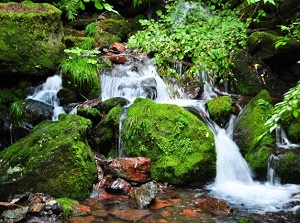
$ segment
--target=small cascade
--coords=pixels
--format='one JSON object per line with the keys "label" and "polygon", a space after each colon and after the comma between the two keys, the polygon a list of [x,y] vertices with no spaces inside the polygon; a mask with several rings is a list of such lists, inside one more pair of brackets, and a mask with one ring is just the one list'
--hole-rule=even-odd
{"label": "small cascade", "polygon": [[300,146],[300,144],[295,144],[290,142],[283,128],[281,126],[280,128],[276,128],[276,144],[278,147],[279,148],[288,149],[299,148]]}
{"label": "small cascade", "polygon": [[123,144],[122,140],[121,133],[123,122],[126,118],[127,114],[127,108],[129,107],[123,107],[123,111],[120,118],[119,127],[118,143],[117,153],[119,158],[120,157],[125,157],[125,155],[122,149]]}
{"label": "small cascade", "polygon": [[64,110],[59,104],[59,100],[57,97],[57,93],[61,88],[62,90],[62,80],[60,75],[53,75],[55,76],[48,77],[45,83],[36,88],[35,92],[31,95],[26,98],[26,99],[30,99],[41,102],[53,106],[53,114],[52,118],[53,122],[58,120],[58,115],[66,112]]}
{"label": "small cascade", "polygon": [[273,154],[271,154],[268,159],[268,164],[267,179],[270,184],[275,185],[279,185],[280,183],[280,179],[278,175],[277,175],[275,171],[275,167],[279,164],[281,158],[280,156],[276,156]]}

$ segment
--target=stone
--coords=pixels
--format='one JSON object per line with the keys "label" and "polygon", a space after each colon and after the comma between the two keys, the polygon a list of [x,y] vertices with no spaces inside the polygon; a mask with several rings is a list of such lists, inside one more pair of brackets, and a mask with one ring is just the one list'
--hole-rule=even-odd
{"label": "stone", "polygon": [[137,182],[146,182],[150,180],[151,164],[151,160],[143,157],[128,157],[124,158],[119,158],[113,159],[111,163],[104,167],[106,173],[111,175],[115,177],[121,177],[127,180]]}
{"label": "stone", "polygon": [[43,75],[52,72],[56,69],[64,55],[65,46],[63,42],[63,29],[61,17],[62,12],[52,5],[45,3],[33,3],[29,1],[26,1],[22,3],[0,3],[0,18],[1,22],[0,33],[0,74],[10,73],[11,74],[34,75]]}
{"label": "stone", "polygon": [[220,216],[226,216],[232,214],[233,211],[231,207],[225,202],[216,198],[208,197],[204,199],[199,199],[197,205],[196,205],[198,209],[197,211],[206,212],[214,214]]}
{"label": "stone", "polygon": [[128,195],[135,200],[136,206],[140,209],[144,209],[148,207],[154,200],[157,195],[158,191],[158,189],[155,183],[156,182],[151,181],[139,187],[135,187],[131,193]]}
{"label": "stone", "polygon": [[122,43],[118,43],[116,42],[114,43],[110,46],[110,50],[114,52],[115,53],[122,53],[126,51],[126,48],[124,44]]}
{"label": "stone", "polygon": [[108,192],[112,194],[127,194],[132,188],[131,184],[126,181],[126,180],[119,178],[110,183],[105,189]]}
{"label": "stone", "polygon": [[130,209],[127,209],[123,210],[116,210],[109,213],[116,217],[126,221],[140,222],[140,220],[146,216],[150,215],[150,211],[148,210],[144,210]]}
{"label": "stone", "polygon": [[106,55],[107,59],[108,59],[113,62],[120,64],[123,64],[127,62],[129,60],[125,57],[127,56],[115,54],[111,52],[108,52]]}
{"label": "stone", "polygon": [[23,138],[4,150],[0,152],[0,158],[1,162],[0,169],[0,196],[3,200],[8,199],[11,195],[23,193],[27,191],[41,191],[54,197],[66,197],[74,199],[84,199],[88,197],[92,191],[92,186],[97,177],[97,171],[94,158],[86,138],[87,133],[91,126],[91,121],[80,116],[74,115],[61,114],[56,122],[46,120],[36,126],[29,135]]}

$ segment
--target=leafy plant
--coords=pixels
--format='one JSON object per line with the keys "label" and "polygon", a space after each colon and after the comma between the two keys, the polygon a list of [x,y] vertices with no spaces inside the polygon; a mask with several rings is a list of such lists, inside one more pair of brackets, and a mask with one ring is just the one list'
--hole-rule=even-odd
{"label": "leafy plant", "polygon": [[[186,78],[192,78],[199,77],[202,72],[208,72],[211,79],[216,80],[225,81],[232,77],[233,75],[229,68],[231,64],[229,57],[230,52],[234,49],[238,47],[242,48],[246,46],[245,24],[239,20],[236,13],[231,10],[216,10],[214,6],[208,6],[204,8],[201,1],[190,3],[185,3],[181,0],[178,4],[170,5],[166,4],[166,15],[161,11],[157,11],[158,16],[160,17],[160,21],[148,20],[139,20],[145,30],[138,32],[129,39],[128,46],[132,48],[140,48],[143,52],[155,51],[156,63],[161,76],[181,78],[181,74],[177,73],[173,66],[174,61],[186,61],[192,64],[183,77]],[[183,7],[190,9],[186,11],[182,10]]]}
{"label": "leafy plant", "polygon": [[271,118],[270,118],[266,121],[265,125],[269,127],[271,133],[274,129],[275,129],[280,127],[282,123],[287,123],[294,118],[298,118],[298,117],[300,113],[300,100],[299,102],[300,94],[300,80],[295,87],[291,88],[288,92],[284,94],[284,100],[281,102],[276,104],[274,109],[274,113]]}
{"label": "leafy plant", "polygon": [[76,89],[82,92],[87,91],[92,89],[90,88],[100,88],[100,80],[98,72],[98,61],[94,57],[101,52],[100,51],[94,50],[84,50],[77,47],[73,48],[64,50],[69,56],[63,60],[61,64],[62,73],[63,75],[63,79],[68,79],[69,81],[68,83],[71,88]]}
{"label": "leafy plant", "polygon": [[25,103],[24,100],[19,100],[12,103],[9,108],[9,114],[10,118],[12,121],[13,125],[17,126],[21,126],[23,122],[23,111],[25,107]]}
{"label": "leafy plant", "polygon": [[141,5],[145,4],[146,6],[146,4],[149,5],[152,3],[150,2],[157,2],[157,0],[133,0],[132,3],[133,7],[135,8]]}
{"label": "leafy plant", "polygon": [[101,10],[105,9],[105,10],[117,13],[119,13],[113,9],[111,5],[105,2],[105,0],[62,0],[57,4],[59,8],[65,12],[68,19],[71,20],[76,19],[74,18],[78,15],[78,11],[81,10],[85,10],[85,3],[90,3],[90,2],[94,3],[95,8],[99,10]]}
{"label": "leafy plant", "polygon": [[97,25],[96,22],[93,22],[89,24],[85,27],[85,32],[87,36],[89,36],[93,37],[96,33],[96,29]]}
{"label": "leafy plant", "polygon": [[278,47],[286,45],[287,43],[293,39],[297,39],[300,40],[300,19],[296,19],[295,21],[288,25],[280,25],[281,31],[286,35],[282,37],[275,43],[275,47],[278,48]]}

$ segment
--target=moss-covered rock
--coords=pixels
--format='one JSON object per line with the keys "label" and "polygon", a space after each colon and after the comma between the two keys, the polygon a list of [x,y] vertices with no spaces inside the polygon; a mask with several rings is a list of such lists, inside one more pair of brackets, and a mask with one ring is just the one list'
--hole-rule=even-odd
{"label": "moss-covered rock", "polygon": [[207,102],[207,106],[210,116],[218,125],[223,126],[227,123],[230,116],[234,111],[235,109],[232,105],[232,99],[228,96],[222,96],[220,97],[211,99],[211,100]]}
{"label": "moss-covered rock", "polygon": [[290,122],[290,123],[284,125],[284,127],[287,131],[286,130],[288,138],[292,143],[300,143],[300,117],[299,115],[297,119],[292,119]]}
{"label": "moss-covered rock", "polygon": [[98,109],[94,108],[78,108],[77,110],[77,114],[86,118],[90,119],[92,121],[93,125],[95,125],[99,122],[100,122],[102,116],[101,115],[100,111]]}
{"label": "moss-covered rock", "polygon": [[118,138],[119,130],[120,118],[123,111],[123,108],[119,106],[115,106],[114,108],[110,109],[108,113],[102,121],[100,121],[98,125],[92,130],[90,138],[90,144],[92,149],[96,151],[105,156],[109,156],[116,157],[117,155],[116,151],[117,151],[119,136]]}
{"label": "moss-covered rock", "polygon": [[0,69],[0,73],[17,73],[29,75],[42,75],[54,71],[62,58],[65,46],[62,41],[63,37],[63,33],[61,17],[61,11],[50,4],[44,3],[39,4],[28,1],[24,1],[23,3],[0,3]]}
{"label": "moss-covered rock", "polygon": [[279,163],[278,167],[276,167],[275,171],[276,171],[280,178],[282,183],[292,183],[299,184],[300,182],[300,159],[299,148],[298,151],[291,151],[285,154],[284,154]]}
{"label": "moss-covered rock", "polygon": [[207,126],[195,116],[177,105],[163,104],[157,104],[149,99],[137,98],[129,108],[126,119],[123,125],[122,133],[123,145],[123,149],[126,154],[130,156],[141,156],[150,158],[152,162],[151,173],[152,178],[160,182],[168,182],[174,184],[203,183],[207,180],[211,180],[215,175],[216,155],[215,150],[213,133],[209,130]]}
{"label": "moss-covered rock", "polygon": [[0,158],[1,162],[0,169],[0,196],[3,200],[13,194],[23,193],[27,191],[36,192],[43,192],[55,197],[67,197],[73,199],[83,199],[89,196],[91,192],[93,182],[97,177],[97,171],[92,153],[86,139],[86,135],[91,126],[91,121],[76,115],[60,115],[58,122],[45,121],[36,126],[32,131],[31,134],[20,140],[0,153]]}
{"label": "moss-covered rock", "polygon": [[264,90],[251,100],[243,111],[241,115],[236,124],[234,132],[234,139],[241,150],[242,154],[245,155],[246,161],[248,162],[259,178],[263,178],[266,176],[268,160],[268,157],[271,153],[274,143],[274,139],[269,130],[264,124],[267,119],[272,115],[273,107],[271,104],[272,101],[269,92]]}
{"label": "moss-covered rock", "polygon": [[249,36],[247,42],[248,48],[250,53],[260,58],[269,65],[283,66],[285,65],[292,64],[296,62],[300,59],[300,42],[293,38],[284,45],[277,48],[275,46],[276,42],[282,40],[282,37],[275,33],[265,32],[255,32]]}

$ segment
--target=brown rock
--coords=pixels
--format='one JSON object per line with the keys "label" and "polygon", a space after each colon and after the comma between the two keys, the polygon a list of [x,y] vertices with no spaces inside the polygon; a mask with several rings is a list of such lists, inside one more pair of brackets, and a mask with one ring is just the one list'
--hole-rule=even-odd
{"label": "brown rock", "polygon": [[116,43],[113,43],[110,47],[111,50],[116,53],[121,53],[127,50],[126,49],[126,48],[124,44],[123,43],[119,43],[115,42]]}
{"label": "brown rock", "polygon": [[106,191],[113,194],[126,194],[132,190],[132,188],[131,184],[126,181],[126,180],[119,178],[110,183],[112,184],[110,184],[107,188],[105,188]]}
{"label": "brown rock", "polygon": [[125,64],[123,63],[127,62],[128,59],[123,55],[117,55],[111,52],[108,52],[106,55],[109,60],[116,63],[121,64]]}
{"label": "brown rock", "polygon": [[152,214],[147,210],[142,210],[132,209],[128,209],[126,210],[118,210],[111,212],[111,214],[118,218],[119,218],[126,221],[135,221],[133,222],[139,221],[146,216]]}
{"label": "brown rock", "polygon": [[133,157],[131,158],[121,158],[113,159],[111,163],[108,164],[108,166],[105,166],[105,170],[110,174],[115,177],[120,177],[130,181],[141,182],[146,182],[150,180],[151,162],[151,160],[146,158],[140,157]]}
{"label": "brown rock", "polygon": [[215,198],[209,197],[208,197],[204,199],[199,199],[199,200],[196,206],[200,209],[196,211],[198,211],[212,213],[219,216],[225,216],[231,214],[232,214],[233,211],[231,207],[226,203],[225,202]]}

